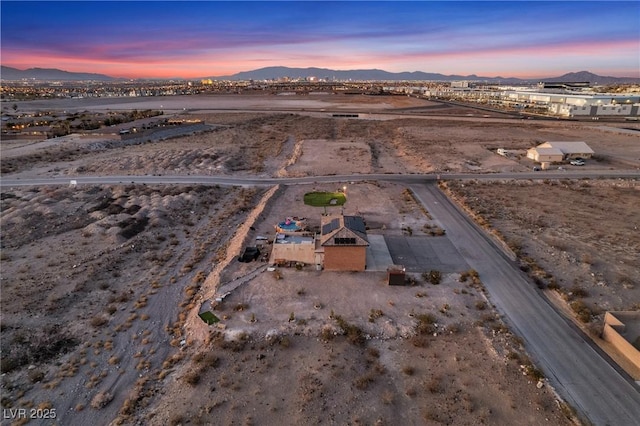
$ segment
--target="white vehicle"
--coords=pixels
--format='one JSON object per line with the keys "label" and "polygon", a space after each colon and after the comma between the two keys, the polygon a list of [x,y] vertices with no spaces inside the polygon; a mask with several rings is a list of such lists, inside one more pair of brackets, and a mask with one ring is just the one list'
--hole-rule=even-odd
{"label": "white vehicle", "polygon": [[570,164],[576,166],[584,166],[585,164],[584,160],[580,159],[575,159],[570,161]]}

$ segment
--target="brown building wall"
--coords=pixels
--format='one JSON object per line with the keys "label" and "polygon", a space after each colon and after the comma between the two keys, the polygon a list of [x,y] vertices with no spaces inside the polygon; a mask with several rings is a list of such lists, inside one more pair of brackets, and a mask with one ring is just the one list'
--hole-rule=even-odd
{"label": "brown building wall", "polygon": [[624,332],[625,326],[614,314],[607,312],[605,315],[605,322],[603,332],[603,339],[613,344],[615,348],[638,368],[640,368],[640,352],[615,329],[617,328]]}
{"label": "brown building wall", "polygon": [[324,250],[324,269],[332,271],[364,271],[366,264],[366,246],[325,246]]}

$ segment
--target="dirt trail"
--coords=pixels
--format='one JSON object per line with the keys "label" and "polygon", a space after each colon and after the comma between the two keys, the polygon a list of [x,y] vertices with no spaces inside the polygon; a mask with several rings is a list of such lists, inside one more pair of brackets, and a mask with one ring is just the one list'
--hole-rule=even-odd
{"label": "dirt trail", "polygon": [[244,222],[238,228],[226,246],[226,256],[221,262],[217,263],[202,285],[194,307],[189,313],[185,325],[186,334],[188,341],[193,342],[195,341],[200,343],[208,341],[209,335],[209,326],[198,316],[202,303],[209,301],[214,298],[219,285],[222,272],[228,267],[230,263],[236,260],[241,251],[251,227],[255,224],[267,204],[280,186],[274,186],[266,192],[258,203],[249,214]]}

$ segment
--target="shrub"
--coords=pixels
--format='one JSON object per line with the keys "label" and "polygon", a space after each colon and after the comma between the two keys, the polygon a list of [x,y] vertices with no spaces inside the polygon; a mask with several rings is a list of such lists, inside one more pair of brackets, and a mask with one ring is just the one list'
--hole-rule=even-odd
{"label": "shrub", "polygon": [[434,394],[439,393],[443,391],[443,389],[441,385],[441,379],[438,377],[432,377],[425,385],[429,392],[434,393]]}
{"label": "shrub", "polygon": [[245,303],[239,303],[233,308],[235,312],[236,311],[243,311],[248,309],[249,307],[249,305]]}
{"label": "shrub", "polygon": [[93,327],[97,328],[102,326],[106,324],[108,322],[107,318],[106,318],[102,316],[95,316],[91,319],[90,323]]}
{"label": "shrub", "polygon": [[440,284],[442,277],[442,275],[440,271],[436,270],[431,270],[428,272],[426,272],[422,274],[423,279],[424,279],[434,285],[436,285]]}
{"label": "shrub", "polygon": [[110,393],[105,391],[101,391],[96,394],[91,401],[91,406],[95,409],[100,409],[104,407],[112,401],[113,397],[114,396]]}
{"label": "shrub", "polygon": [[589,295],[588,291],[587,290],[583,288],[578,286],[574,286],[569,290],[571,294],[572,292],[573,297],[580,298],[588,297]]}
{"label": "shrub", "polygon": [[196,386],[200,381],[201,376],[199,371],[191,370],[184,377],[184,381],[188,384],[192,386]]}
{"label": "shrub", "polygon": [[369,318],[369,322],[373,322],[378,318],[382,317],[384,315],[382,310],[378,309],[371,309],[370,311]]}
{"label": "shrub", "polygon": [[477,310],[485,310],[487,306],[487,303],[483,300],[479,300],[475,302],[475,306]]}
{"label": "shrub", "polygon": [[360,346],[364,345],[366,340],[364,334],[360,328],[347,322],[340,316],[336,315],[334,317],[338,324],[338,325],[343,331],[349,341],[353,344]]}
{"label": "shrub", "polygon": [[403,373],[404,373],[409,376],[412,376],[415,372],[415,368],[411,366],[404,366],[402,369]]}
{"label": "shrub", "polygon": [[416,328],[417,333],[421,335],[434,333],[435,329],[435,325],[436,319],[434,315],[430,314],[420,314],[415,317],[418,321]]}
{"label": "shrub", "polygon": [[45,375],[46,374],[42,371],[37,369],[32,369],[34,370],[29,370],[28,375],[29,380],[31,383],[35,383],[40,382],[44,379]]}
{"label": "shrub", "polygon": [[576,313],[577,317],[581,322],[586,323],[590,321],[592,316],[592,312],[590,308],[581,300],[577,300],[570,303],[570,306],[574,313]]}
{"label": "shrub", "polygon": [[528,376],[532,377],[535,381],[539,381],[543,379],[544,379],[544,375],[541,370],[540,370],[531,364],[527,364],[526,366],[525,364],[525,374]]}

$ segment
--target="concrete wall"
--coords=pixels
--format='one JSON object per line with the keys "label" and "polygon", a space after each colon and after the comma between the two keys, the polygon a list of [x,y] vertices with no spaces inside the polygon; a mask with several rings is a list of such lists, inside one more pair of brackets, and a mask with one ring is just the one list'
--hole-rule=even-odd
{"label": "concrete wall", "polygon": [[306,264],[315,264],[316,259],[315,252],[315,244],[281,244],[273,243],[272,260],[274,261],[277,259],[283,259],[287,261],[291,261],[302,262]]}
{"label": "concrete wall", "polygon": [[364,271],[366,264],[366,246],[325,246],[324,250],[324,269],[331,271]]}
{"label": "concrete wall", "polygon": [[631,312],[627,313],[621,312],[620,313],[616,312],[613,313],[607,312],[604,319],[603,338],[606,341],[611,343],[615,348],[638,368],[640,368],[640,351],[633,346],[622,334],[624,334],[626,330],[626,324],[619,319],[620,316],[623,321],[633,321],[640,324],[640,312]]}

